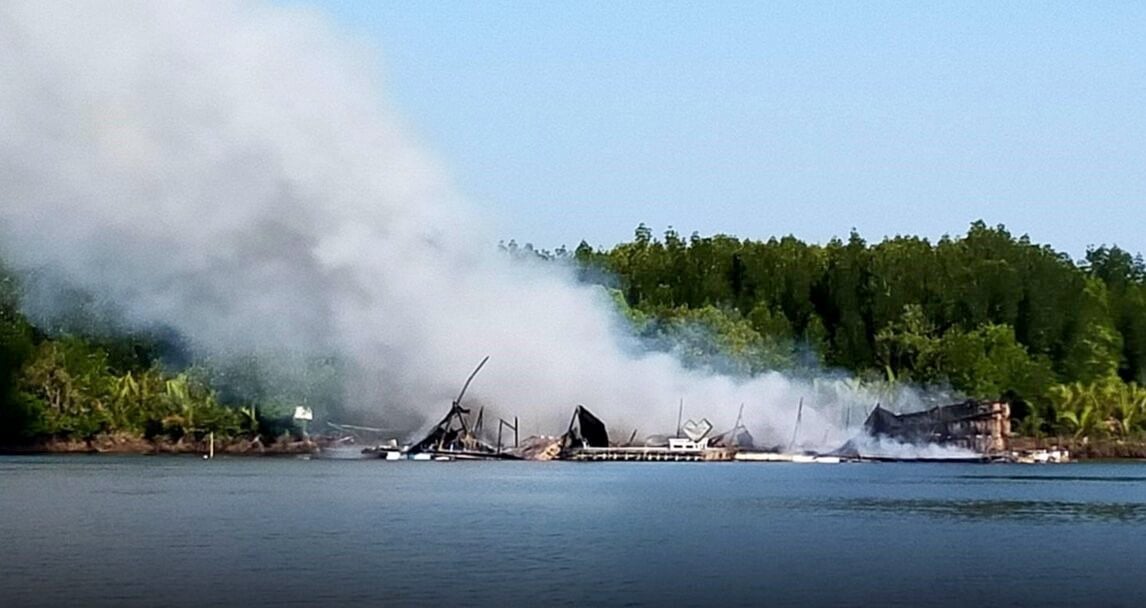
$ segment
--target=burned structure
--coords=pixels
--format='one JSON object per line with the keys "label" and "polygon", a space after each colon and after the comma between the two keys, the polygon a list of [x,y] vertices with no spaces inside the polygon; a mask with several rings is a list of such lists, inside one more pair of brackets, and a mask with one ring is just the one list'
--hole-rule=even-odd
{"label": "burned structure", "polygon": [[[759,447],[743,421],[743,403],[732,429],[716,433],[713,424],[706,418],[684,420],[682,400],[674,436],[652,435],[640,442],[635,428],[627,440],[611,436],[604,422],[581,404],[575,407],[564,435],[534,435],[519,443],[517,417],[511,422],[497,417],[496,442],[492,428],[484,428],[485,408],[466,408],[462,402],[471,383],[488,360],[486,356],[470,374],[445,416],[419,439],[400,448],[394,440],[363,451],[388,460],[489,460],[493,459],[595,461],[677,461],[840,462],[846,460],[923,460],[927,458],[863,454],[857,437],[833,452],[794,451],[799,434],[804,402],[800,399],[791,440],[787,446]],[[866,434],[912,444],[929,444],[965,449],[978,453],[973,458],[960,455],[964,460],[989,461],[1003,457],[1010,432],[1010,409],[1007,403],[970,401],[900,415],[876,405],[863,424]],[[512,446],[502,442],[507,429],[513,433]],[[374,429],[341,425],[342,432]],[[945,455],[941,460],[953,460]]]}
{"label": "burned structure", "polygon": [[471,426],[467,419],[470,410],[463,408],[458,402],[454,402],[446,416],[423,438],[409,447],[408,454],[424,454],[470,458],[511,458],[511,455],[503,451],[499,441],[498,445],[492,445],[480,438],[485,410],[480,410],[476,420]]}
{"label": "burned structure", "polygon": [[743,415],[744,405],[741,404],[738,415],[733,427],[727,431],[712,436],[709,440],[708,445],[712,447],[716,447],[729,448],[741,450],[751,450],[755,448],[755,440],[743,422]]}
{"label": "burned structure", "polygon": [[518,442],[518,426],[516,417],[512,423],[498,418],[497,444],[492,444],[482,439],[484,420],[484,408],[479,409],[475,420],[471,423],[468,417],[472,410],[462,407],[462,400],[471,382],[488,360],[487,355],[469,376],[445,417],[440,421],[420,440],[412,444],[403,453],[415,458],[419,455],[444,459],[518,459],[516,455],[502,448],[502,433],[507,428],[513,432],[514,448]]}
{"label": "burned structure", "polygon": [[[574,411],[567,431],[560,439],[560,451],[556,454],[557,459],[580,461],[731,461],[736,451],[736,447],[711,445],[714,438],[709,435],[713,427],[707,419],[685,421],[677,436],[665,438],[664,445],[659,441],[646,441],[643,446],[634,444],[636,430],[626,443],[618,444],[611,443],[605,423],[580,404]],[[716,436],[730,443],[751,439],[738,420],[737,427],[726,433]]]}
{"label": "burned structure", "polygon": [[608,433],[605,424],[598,418],[582,405],[578,405],[575,409],[566,433],[561,437],[562,452],[566,452],[583,448],[608,448],[610,444]]}
{"label": "burned structure", "polygon": [[920,412],[896,414],[877,405],[865,421],[864,428],[871,436],[891,438],[902,442],[915,444],[930,443],[971,450],[983,454],[994,454],[1006,451],[1008,438],[1010,434],[1010,408],[1006,402],[984,402],[969,400],[961,403],[937,407]]}

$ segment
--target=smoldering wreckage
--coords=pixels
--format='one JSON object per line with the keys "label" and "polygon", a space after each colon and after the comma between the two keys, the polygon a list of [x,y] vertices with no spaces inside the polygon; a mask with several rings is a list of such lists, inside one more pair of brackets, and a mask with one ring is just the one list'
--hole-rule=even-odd
{"label": "smoldering wreckage", "polygon": [[[837,463],[868,461],[1060,463],[1070,461],[1066,450],[1010,451],[1007,441],[1011,433],[1010,407],[1006,402],[970,400],[911,413],[895,413],[876,404],[863,423],[863,432],[872,438],[916,446],[936,446],[955,450],[938,457],[923,449],[917,455],[866,453],[857,441],[850,441],[836,449],[822,452],[792,451],[804,406],[801,402],[794,424],[793,443],[788,446],[760,446],[742,422],[743,406],[733,428],[717,433],[709,419],[679,419],[675,436],[654,435],[639,440],[635,430],[625,438],[612,437],[604,421],[583,405],[576,405],[564,434],[520,437],[518,419],[488,421],[483,408],[466,408],[462,401],[470,385],[490,357],[485,357],[469,376],[444,417],[418,440],[401,446],[393,439],[361,450],[364,455],[390,460],[455,461],[459,460],[612,461]],[[337,431],[376,430],[348,425],[331,424]]]}

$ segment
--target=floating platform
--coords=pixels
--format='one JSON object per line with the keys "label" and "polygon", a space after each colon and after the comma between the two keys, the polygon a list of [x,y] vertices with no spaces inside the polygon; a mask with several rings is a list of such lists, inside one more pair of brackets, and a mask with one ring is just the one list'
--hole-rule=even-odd
{"label": "floating platform", "polygon": [[506,452],[489,452],[473,450],[431,450],[414,452],[391,448],[383,448],[379,449],[368,449],[363,453],[388,461],[408,460],[421,461],[456,461],[499,460],[521,460],[520,456]]}
{"label": "floating platform", "polygon": [[907,463],[931,463],[954,464],[982,464],[1011,462],[1008,458],[999,456],[983,455],[944,458],[940,457],[902,457],[880,456],[865,456],[861,455],[850,459],[859,462]]}
{"label": "floating platform", "polygon": [[559,459],[575,461],[626,461],[675,462],[699,462],[732,461],[734,456],[734,450],[722,448],[678,449],[667,447],[584,447],[569,451]]}
{"label": "floating platform", "polygon": [[782,462],[828,464],[838,464],[847,460],[838,456],[828,455],[795,454],[789,453],[750,451],[737,451],[734,456],[734,460],[740,462]]}

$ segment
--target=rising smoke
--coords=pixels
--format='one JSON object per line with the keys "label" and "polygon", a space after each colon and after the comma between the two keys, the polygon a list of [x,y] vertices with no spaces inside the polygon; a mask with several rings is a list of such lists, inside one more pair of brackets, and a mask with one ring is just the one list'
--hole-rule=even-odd
{"label": "rising smoke", "polygon": [[686,370],[670,355],[637,351],[601,289],[574,283],[571,273],[557,265],[517,264],[495,250],[492,228],[452,190],[441,169],[419,148],[387,106],[374,55],[331,29],[319,15],[298,9],[231,1],[72,3],[9,0],[0,7],[0,254],[19,269],[52,278],[46,292],[29,299],[30,315],[49,315],[60,296],[50,285],[70,285],[93,295],[129,327],[173,327],[203,354],[259,353],[266,357],[332,355],[351,363],[343,397],[348,405],[376,411],[440,416],[470,369],[487,353],[492,358],[470,393],[504,415],[520,414],[525,431],[560,432],[573,405],[586,403],[613,427],[651,433],[672,430],[681,398],[688,416],[706,415],[719,427],[731,425],[742,402],[745,423],[762,443],[788,444],[799,399],[805,399],[800,445],[835,447],[847,438],[841,404],[854,408],[853,428],[878,398],[842,382],[810,383],[771,373],[745,380]]}

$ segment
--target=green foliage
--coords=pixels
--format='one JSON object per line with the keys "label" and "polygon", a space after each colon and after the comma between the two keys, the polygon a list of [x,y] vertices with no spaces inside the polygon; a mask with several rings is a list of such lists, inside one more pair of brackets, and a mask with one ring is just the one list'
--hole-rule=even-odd
{"label": "green foliage", "polygon": [[678,354],[686,366],[706,368],[723,373],[737,375],[749,375],[770,369],[787,368],[793,364],[793,342],[782,336],[765,336],[758,332],[750,321],[741,317],[738,313],[710,306],[695,309],[677,308],[660,313],[663,322],[653,325],[647,336]]}
{"label": "green foliage", "polygon": [[[35,330],[19,312],[20,285],[0,265],[0,440],[6,444],[46,437],[82,439],[109,432],[149,436],[161,434],[175,438],[190,435],[199,437],[210,431],[222,436],[260,433],[260,425],[253,421],[254,405],[246,402],[247,411],[221,404],[206,369],[193,367],[174,374],[164,370],[155,358],[153,342],[141,336],[101,337],[66,335],[50,337]],[[302,374],[306,382],[322,376],[315,374]],[[311,393],[326,389],[322,386],[311,386]]]}
{"label": "green foliage", "polygon": [[942,380],[942,343],[933,324],[928,320],[921,306],[917,304],[909,304],[904,306],[902,318],[889,323],[875,335],[877,364],[885,370],[889,376],[908,377],[919,383],[935,383]]}
{"label": "green foliage", "polygon": [[1119,376],[1128,381],[1146,381],[1146,285],[1146,269],[1141,256],[1133,256],[1117,247],[1088,249],[1084,264],[1087,273],[1105,285],[1108,297],[1106,312],[1122,341],[1121,360],[1118,369]]}
{"label": "green foliage", "polygon": [[988,323],[970,332],[951,329],[945,334],[942,341],[942,358],[946,374],[953,386],[967,394],[993,398],[998,398],[1007,395],[1027,400],[1042,399],[1055,379],[1050,363],[1043,357],[1031,356],[1024,345],[1017,342],[1014,331],[1010,326]]}
{"label": "green foliage", "polygon": [[209,386],[195,375],[195,369],[168,377],[156,367],[117,375],[108,367],[108,354],[103,350],[75,337],[66,337],[40,343],[23,367],[18,379],[18,388],[30,418],[25,427],[25,435],[88,438],[102,432],[126,432],[140,435],[162,433],[175,437],[213,432],[228,435],[239,432],[241,417],[236,410],[221,406]]}
{"label": "green foliage", "polygon": [[1122,348],[1122,338],[1117,330],[1109,307],[1107,290],[1104,283],[1094,277],[1086,281],[1081,300],[1075,311],[1074,318],[1061,365],[1063,376],[1085,382],[1090,382],[1114,376],[1119,368]]}
{"label": "green foliage", "polygon": [[38,406],[39,415],[35,429],[40,433],[52,435],[89,437],[111,426],[110,402],[113,394],[112,377],[108,372],[105,353],[74,337],[55,341],[47,341],[40,344],[26,363],[19,378],[18,388]]}
{"label": "green foliage", "polygon": [[[723,235],[684,237],[670,227],[659,238],[642,223],[631,241],[600,251],[583,242],[574,250],[543,251],[511,241],[501,246],[512,258],[575,264],[580,280],[603,285],[633,332],[658,349],[677,352],[689,366],[746,376],[776,369],[843,368],[870,387],[893,389],[897,383],[948,386],[974,397],[1010,399],[1015,406],[1017,428],[1031,434],[1128,437],[1146,430],[1146,291],[1146,264],[1118,247],[1091,248],[1081,262],[998,227],[976,221],[961,237],[944,237],[936,241],[901,235],[871,245],[857,234],[819,246],[789,236],[758,241]],[[0,264],[0,441],[47,436],[84,437],[111,431],[145,435],[278,434],[289,428],[289,412],[298,404],[329,412],[339,407],[342,368],[332,360],[297,360],[276,369],[268,358],[165,366],[156,359],[163,341],[144,336],[84,336],[65,333],[71,327],[35,328],[20,312],[20,282]],[[78,316],[87,314],[81,293]]]}
{"label": "green foliage", "polygon": [[17,378],[20,370],[35,348],[32,329],[18,312],[15,281],[0,268],[0,440],[10,440],[18,438],[25,434],[25,430],[34,424],[36,414],[34,405],[16,390]]}
{"label": "green foliage", "polygon": [[1030,400],[1042,398],[1055,378],[1049,362],[1044,357],[1031,356],[1025,347],[1016,340],[1014,331],[1010,326],[987,323],[971,331],[965,331],[957,327],[950,328],[940,336],[919,305],[907,305],[901,320],[890,324],[876,336],[880,364],[897,376],[925,384],[948,384],[961,392],[981,397],[998,398],[1010,393],[1010,397]]}
{"label": "green foliage", "polygon": [[[834,240],[825,245],[806,244],[791,236],[767,241],[740,240],[726,235],[682,237],[671,228],[659,239],[642,223],[633,240],[599,252],[582,242],[573,256],[583,279],[619,287],[625,313],[642,334],[658,336],[660,348],[679,350],[689,364],[716,367],[715,360],[737,373],[819,364],[847,369],[860,378],[880,377],[928,385],[946,385],[977,398],[1007,398],[1016,404],[1017,426],[1031,433],[1066,432],[1085,435],[1115,428],[1123,435],[1142,430],[1142,415],[1110,386],[1137,392],[1136,382],[1146,382],[1146,264],[1116,247],[1091,249],[1078,265],[1065,255],[997,226],[976,221],[961,238],[944,237],[935,243],[917,237],[899,236],[868,245],[854,230],[846,241]],[[1064,386],[1098,391],[1093,398],[1065,397]]]}

